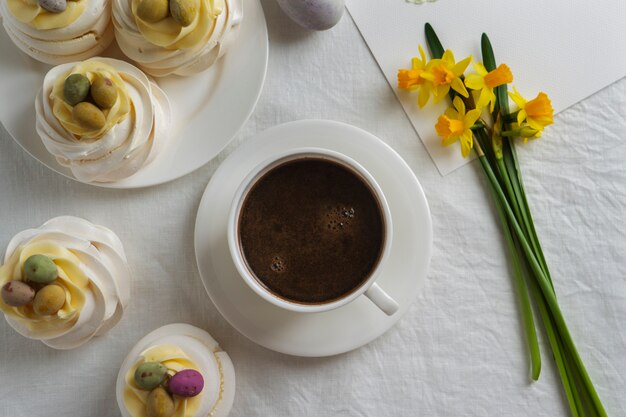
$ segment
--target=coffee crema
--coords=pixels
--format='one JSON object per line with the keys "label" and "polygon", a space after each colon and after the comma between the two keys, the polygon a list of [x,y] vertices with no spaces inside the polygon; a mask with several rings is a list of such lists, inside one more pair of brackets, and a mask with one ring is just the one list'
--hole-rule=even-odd
{"label": "coffee crema", "polygon": [[385,239],[383,215],[379,202],[368,184],[352,170],[338,163],[319,157],[303,157],[274,167],[256,181],[246,196],[240,211],[238,223],[239,243],[248,268],[260,283],[276,296],[293,302],[305,304],[318,304],[327,303],[345,297],[357,289],[368,279],[380,260]]}

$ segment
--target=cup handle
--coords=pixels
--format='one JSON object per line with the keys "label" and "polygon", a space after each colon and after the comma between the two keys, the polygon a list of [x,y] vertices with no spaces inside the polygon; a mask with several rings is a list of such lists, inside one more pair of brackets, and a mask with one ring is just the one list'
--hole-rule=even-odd
{"label": "cup handle", "polygon": [[375,283],[363,294],[367,297],[379,308],[386,314],[389,316],[393,315],[399,308],[398,303],[391,297],[376,283]]}

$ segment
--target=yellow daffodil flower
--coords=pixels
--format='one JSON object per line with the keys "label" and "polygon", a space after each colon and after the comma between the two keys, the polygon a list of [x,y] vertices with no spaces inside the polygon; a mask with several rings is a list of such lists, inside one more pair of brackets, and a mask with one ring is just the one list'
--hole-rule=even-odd
{"label": "yellow daffodil flower", "polygon": [[446,50],[441,59],[434,59],[430,61],[426,68],[432,75],[432,83],[436,103],[446,96],[451,88],[464,97],[468,97],[469,95],[462,80],[460,78],[471,61],[472,57],[468,57],[456,63],[453,53],[449,50]]}
{"label": "yellow daffodil flower", "polygon": [[553,123],[553,114],[554,112],[549,98],[545,93],[541,92],[532,100],[528,101],[518,92],[516,88],[513,88],[514,92],[509,92],[509,95],[519,108],[517,119],[518,124],[521,128],[524,122],[526,122],[528,126],[540,132],[544,129],[544,127]]}
{"label": "yellow daffodil flower", "polygon": [[488,72],[482,63],[474,63],[473,65],[477,73],[467,75],[465,79],[465,86],[473,90],[480,91],[479,97],[476,103],[476,108],[481,108],[488,105],[491,112],[494,110],[496,99],[494,88],[512,82],[513,76],[509,68],[506,64],[502,64],[495,69]]}
{"label": "yellow daffodil flower", "polygon": [[461,149],[463,157],[467,157],[473,147],[473,135],[471,128],[478,119],[481,113],[480,109],[475,109],[471,110],[466,113],[465,105],[459,97],[455,97],[453,101],[454,108],[448,108],[444,115],[440,116],[435,127],[438,134],[441,138],[444,146],[448,146],[458,140],[461,144]]}
{"label": "yellow daffodil flower", "polygon": [[418,97],[418,103],[421,108],[427,103],[432,89],[430,81],[433,79],[432,75],[426,70],[427,62],[425,54],[423,49],[420,44],[419,48],[420,58],[416,57],[412,58],[412,69],[402,69],[398,70],[398,85],[400,89],[411,90],[420,89]]}

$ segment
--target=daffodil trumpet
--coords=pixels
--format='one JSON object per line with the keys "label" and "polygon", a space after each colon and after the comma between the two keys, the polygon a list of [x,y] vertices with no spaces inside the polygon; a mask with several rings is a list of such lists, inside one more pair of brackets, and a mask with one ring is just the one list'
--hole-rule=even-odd
{"label": "daffodil trumpet", "polygon": [[[420,46],[420,57],[413,59],[411,69],[398,71],[399,88],[410,91],[419,89],[418,106],[423,107],[432,95],[434,103],[448,95],[453,105],[436,120],[435,128],[444,146],[460,146],[463,157],[468,156],[472,151],[476,154],[494,197],[512,267],[513,281],[517,295],[530,358],[531,378],[537,381],[541,371],[541,359],[532,304],[537,307],[538,318],[543,325],[557,367],[572,416],[607,416],[606,412],[574,343],[559,305],[548,266],[536,232],[522,179],[520,166],[516,152],[516,138],[522,138],[525,144],[529,138],[538,138],[547,126],[553,124],[553,109],[549,97],[543,91],[529,101],[515,88],[509,93],[507,85],[513,81],[513,73],[506,64],[497,65],[489,39],[484,33],[481,39],[482,62],[473,62],[474,73],[464,74],[472,57],[456,62],[452,52],[444,48],[431,26],[427,23],[425,29],[427,42],[432,58],[428,60]],[[492,120],[480,117],[484,110],[488,110]],[[510,110],[509,99],[518,107],[514,111]]]}

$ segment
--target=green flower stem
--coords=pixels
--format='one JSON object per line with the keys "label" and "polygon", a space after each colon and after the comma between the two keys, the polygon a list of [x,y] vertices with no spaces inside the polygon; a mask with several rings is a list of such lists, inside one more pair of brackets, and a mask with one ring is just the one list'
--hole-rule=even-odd
{"label": "green flower stem", "polygon": [[522,206],[522,219],[524,224],[530,235],[530,239],[535,253],[538,257],[541,265],[552,287],[553,285],[551,275],[541,246],[536,231],[527,199],[518,160],[514,142],[512,141],[505,141],[505,162],[509,171],[511,176],[515,178],[513,184],[516,195]]}
{"label": "green flower stem", "polygon": [[519,112],[519,110],[516,111],[512,113],[508,113],[503,116],[503,121],[506,123],[516,123],[517,121],[517,116]]}
{"label": "green flower stem", "polygon": [[[530,355],[531,373],[532,379],[536,381],[539,377],[541,370],[541,357],[531,303],[520,260],[518,251],[503,209],[500,203],[497,200],[495,204],[502,226],[508,251],[512,261],[514,283],[519,304],[525,337]],[[487,137],[484,130],[475,132],[475,138],[481,150],[486,150],[486,145]],[[488,159],[488,163],[495,164],[495,156],[490,157],[485,155]]]}
{"label": "green flower stem", "polygon": [[511,208],[508,204],[506,198],[502,189],[498,186],[498,182],[479,145],[477,143],[476,150],[482,167],[495,192],[494,194],[503,208],[510,225],[519,241],[523,252],[544,296],[549,310],[553,317],[557,328],[562,339],[565,347],[572,355],[574,364],[576,365],[580,372],[583,383],[590,395],[594,406],[600,416],[607,416],[597,394],[592,382],[576,349],[575,345],[558,304],[553,290],[551,284],[546,277],[523,233],[521,228],[517,221]]}
{"label": "green flower stem", "polygon": [[511,181],[503,161],[502,158],[497,158],[497,168],[501,175],[504,181],[506,192],[514,212],[516,219],[521,219],[521,212],[518,201],[516,198]]}
{"label": "green flower stem", "polygon": [[496,203],[496,207],[500,221],[501,221],[507,247],[513,266],[514,283],[517,291],[519,305],[521,309],[523,326],[528,349],[530,354],[531,368],[531,376],[533,380],[537,381],[540,375],[541,369],[541,358],[538,341],[528,289],[524,279],[523,272],[518,253],[511,230],[506,218],[505,212],[500,203]]}
{"label": "green flower stem", "polygon": [[533,296],[537,303],[539,311],[553,354],[553,355],[567,399],[573,417],[577,417],[584,414],[575,385],[572,380],[566,367],[565,355],[563,351],[562,343],[559,340],[555,330],[555,325],[553,321],[550,317],[546,307],[544,298],[534,281],[531,285],[531,289]]}

